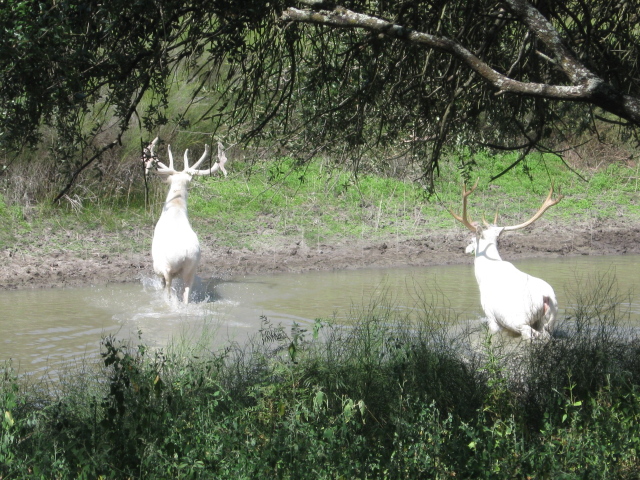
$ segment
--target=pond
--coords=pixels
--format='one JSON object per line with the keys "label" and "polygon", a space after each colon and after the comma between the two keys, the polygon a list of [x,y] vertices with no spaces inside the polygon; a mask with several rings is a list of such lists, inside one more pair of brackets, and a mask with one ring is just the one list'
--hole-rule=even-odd
{"label": "pond", "polygon": [[[204,338],[219,346],[231,341],[242,342],[261,328],[261,316],[267,317],[272,325],[291,326],[294,322],[308,327],[318,318],[335,318],[336,322],[344,321],[352,310],[366,309],[372,302],[384,301],[399,309],[415,309],[425,302],[440,308],[451,308],[461,320],[481,323],[482,314],[471,257],[468,264],[447,266],[390,268],[233,277],[228,279],[198,280],[194,289],[197,301],[188,305],[166,301],[157,279],[145,278],[136,283],[77,288],[0,291],[0,363],[10,359],[19,373],[51,374],[84,358],[98,357],[101,336],[107,335],[136,340],[138,336],[149,346],[163,346],[171,342],[199,341]],[[640,323],[640,299],[632,287],[638,285],[639,255],[625,256],[588,256],[553,259],[536,259],[514,262],[521,270],[544,279],[554,287],[560,306],[560,317],[577,292],[590,279],[606,274],[615,275],[620,293],[631,292],[629,308],[634,321]]]}

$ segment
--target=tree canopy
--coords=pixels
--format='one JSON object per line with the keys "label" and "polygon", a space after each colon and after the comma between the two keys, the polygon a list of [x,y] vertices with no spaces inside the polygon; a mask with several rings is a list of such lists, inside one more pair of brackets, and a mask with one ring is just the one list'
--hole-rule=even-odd
{"label": "tree canopy", "polygon": [[[208,132],[214,137],[236,143],[265,142],[303,160],[321,152],[356,163],[374,151],[414,159],[425,184],[431,188],[446,148],[487,148],[522,151],[558,151],[588,132],[595,133],[600,122],[614,123],[622,139],[637,142],[640,123],[640,68],[638,64],[640,0],[570,0],[566,2],[511,0],[351,0],[338,3],[319,0],[256,0],[82,1],[5,0],[0,6],[0,111],[0,147],[8,152],[37,144],[44,132],[53,132],[56,139],[55,155],[69,166],[67,189],[78,174],[107,149],[117,145],[126,131],[137,124],[151,136],[160,124],[173,123]],[[191,86],[190,99],[179,113],[169,118],[169,91],[178,71],[185,72]],[[185,114],[196,102],[207,104],[194,116]]]}

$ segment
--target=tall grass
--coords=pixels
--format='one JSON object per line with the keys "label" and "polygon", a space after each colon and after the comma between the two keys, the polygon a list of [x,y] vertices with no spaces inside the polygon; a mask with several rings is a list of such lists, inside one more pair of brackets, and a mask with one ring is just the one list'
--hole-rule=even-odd
{"label": "tall grass", "polygon": [[0,478],[318,478],[638,478],[640,438],[639,345],[637,334],[625,326],[625,296],[616,295],[615,279],[602,277],[582,287],[553,341],[513,344],[474,330],[448,328],[455,313],[426,307],[420,316],[410,318],[385,300],[353,312],[353,326],[343,327],[319,318],[310,330],[273,325],[264,317],[261,332],[246,345],[230,345],[209,353],[205,341],[196,349],[152,350],[141,344],[125,344],[111,337],[103,338],[103,367],[72,376],[57,386],[29,385],[16,378],[8,365],[0,378]]}

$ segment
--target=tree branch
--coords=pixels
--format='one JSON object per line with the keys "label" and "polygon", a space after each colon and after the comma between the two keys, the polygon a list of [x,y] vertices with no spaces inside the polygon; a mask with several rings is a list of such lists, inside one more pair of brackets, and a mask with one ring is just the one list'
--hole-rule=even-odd
{"label": "tree branch", "polygon": [[554,27],[552,23],[545,18],[538,10],[525,0],[504,0],[511,10],[546,46],[553,53],[556,63],[574,84],[587,84],[594,81],[602,81],[577,60],[577,59],[571,51],[564,43],[558,32]]}
{"label": "tree branch", "polygon": [[136,96],[131,102],[127,111],[120,123],[120,128],[118,133],[116,139],[110,142],[97,151],[93,156],[88,159],[78,168],[76,170],[70,178],[67,184],[55,198],[52,203],[55,204],[71,189],[75,182],[82,172],[104,153],[122,142],[122,138],[127,129],[128,124],[143,96],[149,87],[150,81],[150,77],[147,77],[144,85],[141,87]]}
{"label": "tree branch", "polygon": [[110,142],[97,151],[97,152],[80,166],[73,174],[66,185],[55,198],[52,203],[55,204],[69,191],[74,184],[76,180],[83,171],[105,152],[116,146],[119,142],[116,140]]}
{"label": "tree branch", "polygon": [[551,99],[591,103],[619,116],[635,124],[640,126],[640,99],[623,94],[584,67],[561,41],[560,36],[550,23],[532,6],[524,0],[506,0],[512,10],[553,53],[565,73],[573,85],[556,85],[518,81],[499,72],[483,61],[462,45],[449,38],[416,31],[372,16],[354,12],[342,7],[336,7],[332,10],[302,10],[291,7],[283,12],[280,20],[323,25],[336,28],[367,30],[390,38],[423,45],[454,56],[498,90],[498,94],[507,93]]}

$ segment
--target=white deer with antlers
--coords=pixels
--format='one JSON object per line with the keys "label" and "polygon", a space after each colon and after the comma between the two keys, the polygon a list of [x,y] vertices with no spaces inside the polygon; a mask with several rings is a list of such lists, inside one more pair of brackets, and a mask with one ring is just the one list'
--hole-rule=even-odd
{"label": "white deer with antlers", "polygon": [[512,263],[502,260],[498,251],[498,239],[502,232],[522,229],[532,224],[550,207],[561,201],[562,194],[553,200],[553,184],[546,199],[536,213],[527,221],[517,225],[501,227],[497,226],[497,213],[493,224],[489,224],[483,219],[484,227],[470,221],[467,214],[467,197],[477,188],[478,181],[469,191],[463,186],[463,204],[462,217],[450,210],[451,214],[474,234],[471,244],[466,248],[467,253],[475,253],[474,269],[481,296],[481,304],[487,318],[489,328],[492,333],[504,329],[528,339],[541,337],[546,339],[552,331],[558,308],[556,297],[553,288],[545,281],[527,274],[517,269]]}
{"label": "white deer with antlers", "polygon": [[152,167],[157,168],[157,173],[169,186],[169,191],[163,206],[162,213],[155,227],[152,245],[153,268],[156,274],[160,276],[167,294],[171,296],[171,286],[174,278],[181,277],[184,283],[183,300],[185,304],[189,302],[189,297],[200,257],[200,247],[198,239],[189,222],[187,210],[187,192],[189,183],[195,175],[208,175],[219,170],[228,175],[224,167],[227,160],[222,144],[218,142],[218,161],[210,169],[198,170],[198,168],[209,155],[209,146],[205,144],[205,150],[202,156],[193,166],[189,168],[188,149],[184,154],[184,171],[175,171],[173,164],[173,157],[170,146],[168,146],[169,166],[157,160],[155,149],[159,139],[155,138],[147,147],[143,154],[147,174]]}

